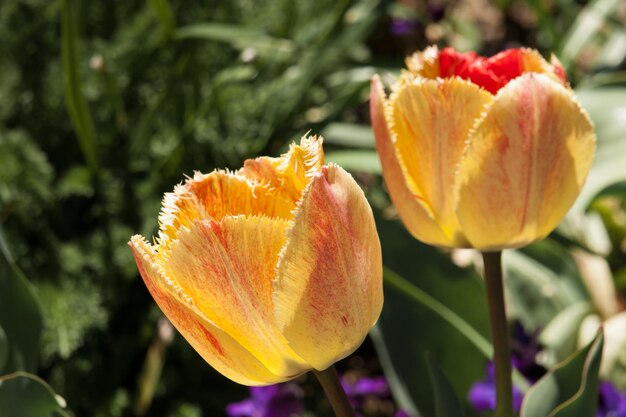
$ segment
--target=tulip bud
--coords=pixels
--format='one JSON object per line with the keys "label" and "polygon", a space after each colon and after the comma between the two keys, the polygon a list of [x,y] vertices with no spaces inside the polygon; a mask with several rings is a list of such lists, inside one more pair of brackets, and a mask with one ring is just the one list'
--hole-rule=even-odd
{"label": "tulip bud", "polygon": [[205,175],[199,173],[165,196],[160,217],[160,232],[155,244],[150,244],[141,235],[132,236],[130,243],[141,275],[152,296],[169,320],[208,363],[228,378],[245,385],[266,385],[291,379],[311,369],[322,371],[354,351],[378,319],[382,306],[382,262],[380,245],[371,209],[361,189],[346,171],[334,164],[323,165],[322,139],[303,138],[300,145],[292,145],[287,153],[278,158],[263,157],[246,161],[243,168],[234,172],[217,170]]}
{"label": "tulip bud", "polygon": [[563,68],[554,57],[549,64],[535,50],[511,49],[487,59],[473,53],[461,54],[448,47],[440,52],[435,46],[407,58],[408,71],[402,73],[388,98],[378,77],[373,77],[371,93],[371,118],[386,185],[396,208],[407,229],[418,239],[433,245],[452,248],[475,248],[486,252],[522,246],[543,238],[557,226],[579,193],[591,166],[596,141],[591,121],[576,99],[565,78]]}

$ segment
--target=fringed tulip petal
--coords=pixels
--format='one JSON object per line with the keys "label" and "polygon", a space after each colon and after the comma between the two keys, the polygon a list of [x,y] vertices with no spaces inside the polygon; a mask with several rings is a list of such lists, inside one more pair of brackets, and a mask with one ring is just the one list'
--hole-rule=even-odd
{"label": "fringed tulip petal", "polygon": [[421,52],[417,52],[406,58],[405,62],[407,67],[411,74],[420,76],[425,78],[434,79],[440,77],[439,58],[439,51],[437,46],[430,46]]}
{"label": "fringed tulip petal", "polygon": [[206,175],[197,173],[165,197],[160,218],[160,230],[156,246],[151,246],[138,236],[132,238],[130,244],[135,254],[137,264],[148,288],[164,313],[203,357],[220,372],[237,382],[248,385],[264,385],[291,379],[313,368],[324,369],[356,349],[380,314],[382,299],[382,259],[373,216],[364,195],[349,174],[335,166],[323,166],[322,138],[307,137],[279,158],[259,158],[247,161],[242,169],[235,172],[215,171]]}
{"label": "fringed tulip petal", "polygon": [[219,372],[238,383],[249,385],[263,385],[281,382],[288,378],[276,375],[271,372],[245,348],[222,330],[217,327],[198,310],[193,300],[184,293],[175,283],[165,276],[162,269],[158,264],[158,255],[152,246],[146,243],[142,236],[134,236],[129,244],[132,250],[141,275],[150,293],[164,313],[183,336],[201,356]]}
{"label": "fringed tulip petal", "polygon": [[569,86],[562,66],[556,57],[552,56],[551,62],[549,63],[542,57],[540,53],[533,49],[525,48],[521,49],[524,72],[531,72],[542,73],[565,86]]}
{"label": "fringed tulip petal", "polygon": [[421,196],[432,212],[435,219],[447,237],[450,246],[468,246],[456,217],[453,202],[450,198],[450,192],[454,186],[456,168],[462,156],[467,136],[474,122],[493,99],[492,95],[473,84],[455,77],[441,80],[431,80],[420,78],[411,83],[407,83],[391,96],[388,120],[391,125],[391,131],[395,136],[395,146],[400,164],[403,168],[407,185],[413,194]]}
{"label": "fringed tulip petal", "polygon": [[189,229],[181,230],[164,264],[165,273],[174,279],[188,296],[194,300],[197,308],[220,328],[244,346],[273,373],[285,377],[294,377],[310,367],[291,350],[275,324],[272,297],[272,281],[279,254],[286,240],[287,221],[265,217],[238,217],[223,217],[220,221],[208,220],[194,222]]}
{"label": "fringed tulip petal", "polygon": [[166,193],[163,204],[163,208],[159,217],[161,228],[160,235],[161,243],[165,244],[175,238],[181,226],[190,227],[191,223],[198,219],[214,219],[219,220],[225,216],[244,215],[262,215],[287,219],[291,218],[291,212],[295,207],[296,202],[283,194],[256,183],[245,177],[224,171],[216,171],[205,175],[197,173],[183,184],[176,187],[173,193]]}
{"label": "fringed tulip petal", "polygon": [[279,327],[294,350],[315,369],[323,370],[355,350],[378,318],[382,305],[382,263],[380,246],[372,213],[362,191],[349,174],[331,163],[314,176],[295,212],[295,218],[288,232],[287,243],[279,261],[274,286],[275,315]]}
{"label": "fringed tulip petal", "polygon": [[385,95],[380,79],[376,75],[372,81],[370,101],[370,110],[372,121],[372,126],[375,134],[377,151],[381,160],[384,179],[394,205],[406,227],[417,239],[437,245],[448,246],[452,243],[433,218],[432,211],[422,202],[423,198],[412,193],[408,187],[393,144],[385,118],[384,99]]}
{"label": "fringed tulip petal", "polygon": [[298,201],[312,174],[320,169],[324,162],[324,156],[322,146],[322,141],[315,137],[303,139],[300,145],[292,144],[288,152],[279,158],[263,157],[246,160],[243,168],[239,170],[240,174],[266,185],[279,192],[288,196],[294,203]]}
{"label": "fringed tulip petal", "polygon": [[466,236],[474,248],[485,250],[518,247],[544,237],[557,226],[579,193],[590,168],[595,148],[595,138],[591,122],[574,97],[571,91],[544,74],[526,73],[503,88],[469,137],[467,152],[459,168],[457,214]]}

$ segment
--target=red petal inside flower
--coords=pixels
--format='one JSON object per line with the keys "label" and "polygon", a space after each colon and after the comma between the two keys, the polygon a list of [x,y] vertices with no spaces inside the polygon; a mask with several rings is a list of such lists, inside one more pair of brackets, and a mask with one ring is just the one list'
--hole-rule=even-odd
{"label": "red petal inside flower", "polygon": [[445,48],[439,54],[439,62],[440,76],[445,78],[450,77],[457,76],[463,79],[468,80],[494,94],[511,80],[521,75],[524,71],[522,51],[519,49],[510,49],[488,58],[482,57],[474,52],[460,53],[451,48]]}

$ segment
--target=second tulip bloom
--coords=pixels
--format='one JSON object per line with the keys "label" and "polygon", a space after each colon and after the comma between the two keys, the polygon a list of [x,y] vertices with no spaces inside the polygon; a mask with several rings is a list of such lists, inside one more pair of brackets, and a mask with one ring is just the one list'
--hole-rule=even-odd
{"label": "second tulip bloom", "polygon": [[471,247],[485,251],[522,246],[545,237],[558,225],[579,193],[591,166],[595,150],[595,137],[592,123],[577,101],[565,78],[563,69],[555,58],[549,64],[536,51],[528,49],[511,49],[490,58],[483,58],[473,53],[461,54],[450,48],[440,50],[432,47],[407,59],[408,71],[403,72],[387,98],[378,76],[373,79],[371,94],[371,116],[386,184],[396,209],[407,228],[417,239],[440,247]]}

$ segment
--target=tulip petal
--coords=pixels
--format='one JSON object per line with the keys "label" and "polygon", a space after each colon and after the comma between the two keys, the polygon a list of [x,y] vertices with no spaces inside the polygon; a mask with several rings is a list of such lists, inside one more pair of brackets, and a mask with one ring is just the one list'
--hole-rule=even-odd
{"label": "tulip petal", "polygon": [[473,84],[455,77],[448,79],[430,80],[418,78],[411,83],[406,84],[391,96],[389,113],[387,119],[395,136],[395,147],[408,187],[414,195],[421,196],[423,200],[430,208],[436,221],[451,243],[449,246],[459,247],[466,246],[467,242],[457,221],[450,196],[454,188],[456,168],[462,156],[468,134],[474,122],[493,99],[492,95]]}
{"label": "tulip petal", "polygon": [[518,247],[544,237],[556,227],[578,195],[590,168],[595,148],[595,138],[592,124],[570,90],[543,74],[527,73],[511,82],[500,91],[492,105],[478,122],[469,138],[467,150],[458,171],[457,215],[467,237],[473,247],[484,250]]}
{"label": "tulip petal", "polygon": [[174,279],[187,295],[193,299],[198,309],[220,328],[240,343],[255,356],[274,374],[287,377],[296,376],[310,367],[287,346],[287,342],[276,326],[272,301],[272,283],[279,254],[286,240],[288,221],[266,217],[228,216],[218,221],[212,220],[196,221],[187,229],[181,229],[175,242],[171,246],[171,251],[163,264],[166,274]]}
{"label": "tulip petal", "polygon": [[164,198],[163,209],[159,217],[159,222],[161,226],[160,237],[160,243],[167,247],[169,241],[176,238],[178,231],[181,226],[189,227],[195,219],[210,219],[221,220],[224,216],[243,215],[262,215],[287,219],[291,219],[291,213],[297,202],[280,193],[243,176],[223,171],[215,171],[205,175],[196,172],[193,178],[176,187],[173,193],[167,193]]}
{"label": "tulip petal", "polygon": [[292,348],[315,369],[323,370],[355,350],[378,318],[382,307],[382,266],[381,251],[373,215],[362,190],[348,173],[334,164],[323,168],[312,180],[296,210],[294,221],[288,232],[287,243],[280,257],[274,284],[274,303],[277,323]]}
{"label": "tulip petal", "polygon": [[392,201],[401,219],[411,234],[419,240],[432,244],[442,246],[450,246],[452,243],[444,233],[435,221],[431,210],[422,201],[423,197],[412,193],[408,188],[390,136],[388,126],[385,119],[384,98],[384,93],[380,77],[376,76],[372,79],[370,102],[370,110],[373,128],[376,140],[376,148],[382,164],[385,183]]}
{"label": "tulip petal", "polygon": [[524,72],[536,72],[545,74],[554,80],[568,87],[568,84],[563,67],[555,56],[552,56],[550,64],[542,57],[540,53],[533,49],[527,48],[522,48],[521,51]]}
{"label": "tulip petal", "polygon": [[209,364],[222,374],[236,382],[246,385],[265,385],[284,381],[289,379],[272,373],[247,350],[231,337],[208,320],[196,307],[193,301],[178,288],[175,283],[165,276],[162,269],[158,264],[158,255],[152,246],[145,242],[144,238],[138,235],[132,237],[129,245],[132,250],[141,275],[149,291],[165,315],[192,346]]}
{"label": "tulip petal", "polygon": [[291,144],[288,152],[277,158],[267,157],[262,157],[246,160],[243,168],[239,170],[240,174],[259,182],[288,196],[294,203],[298,201],[312,174],[320,169],[324,162],[324,156],[322,147],[323,139],[316,137],[302,137],[300,145]]}
{"label": "tulip petal", "polygon": [[405,63],[408,69],[412,74],[431,79],[435,79],[440,77],[439,54],[440,53],[436,45],[427,47],[424,51],[414,53],[405,59]]}

